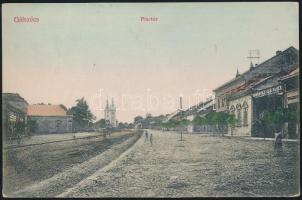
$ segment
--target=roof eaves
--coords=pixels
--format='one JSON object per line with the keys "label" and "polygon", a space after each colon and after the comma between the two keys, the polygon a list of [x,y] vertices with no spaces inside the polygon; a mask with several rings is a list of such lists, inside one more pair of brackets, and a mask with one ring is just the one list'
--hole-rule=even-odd
{"label": "roof eaves", "polygon": [[275,55],[272,57],[266,60],[258,65],[253,68],[255,69],[249,70],[251,69],[244,71],[246,72],[244,72],[238,77],[234,78],[222,85],[213,90],[214,92],[220,89],[225,86],[234,81],[238,78],[242,77],[248,73],[254,70],[256,69],[254,68],[258,68],[262,66],[260,65],[263,65],[276,57],[280,56],[286,52],[290,50],[297,51],[298,51],[297,49],[292,46],[290,46],[290,47],[286,49],[279,54]]}
{"label": "roof eaves", "polygon": [[73,117],[69,115],[34,115],[28,114],[29,117]]}

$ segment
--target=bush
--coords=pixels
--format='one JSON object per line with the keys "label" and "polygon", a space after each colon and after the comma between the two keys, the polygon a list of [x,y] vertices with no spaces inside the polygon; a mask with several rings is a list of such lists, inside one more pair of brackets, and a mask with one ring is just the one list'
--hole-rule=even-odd
{"label": "bush", "polygon": [[275,132],[281,131],[282,127],[283,124],[288,122],[289,123],[293,123],[295,124],[299,122],[299,115],[298,111],[292,111],[287,108],[279,107],[274,111],[265,111],[263,117],[260,121],[263,126],[270,127]]}

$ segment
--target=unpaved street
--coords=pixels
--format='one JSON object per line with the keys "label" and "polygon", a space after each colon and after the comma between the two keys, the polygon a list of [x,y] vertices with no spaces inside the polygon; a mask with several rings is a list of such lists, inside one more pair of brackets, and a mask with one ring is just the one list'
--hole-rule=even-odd
{"label": "unpaved street", "polygon": [[140,139],[125,156],[106,169],[102,169],[80,182],[72,188],[65,191],[59,196],[72,197],[185,197],[208,196],[282,196],[295,195],[299,193],[298,145],[295,143],[285,143],[282,149],[274,150],[273,141],[256,141],[237,138],[217,137],[204,136],[196,134],[184,134],[184,141],[179,141],[179,135],[171,132],[149,131],[153,136],[153,142],[152,146],[149,140],[145,140],[144,135]]}

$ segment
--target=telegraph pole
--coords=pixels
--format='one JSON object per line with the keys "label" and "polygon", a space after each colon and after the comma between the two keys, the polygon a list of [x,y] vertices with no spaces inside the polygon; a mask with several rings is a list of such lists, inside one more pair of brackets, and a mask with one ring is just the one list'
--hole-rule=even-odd
{"label": "telegraph pole", "polygon": [[[180,113],[181,111],[180,116],[181,121],[182,119],[182,96],[180,96]],[[181,132],[181,136],[180,140],[182,141],[182,129],[180,130]],[[182,128],[181,125],[180,128]]]}
{"label": "telegraph pole", "polygon": [[259,62],[260,57],[260,53],[259,49],[252,49],[248,51],[249,56],[247,57],[248,59],[249,57],[251,64],[253,59],[257,59],[257,65]]}

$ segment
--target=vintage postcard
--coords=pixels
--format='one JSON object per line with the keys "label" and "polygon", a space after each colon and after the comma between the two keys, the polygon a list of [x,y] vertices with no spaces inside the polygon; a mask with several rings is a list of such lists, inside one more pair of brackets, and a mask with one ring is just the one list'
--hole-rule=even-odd
{"label": "vintage postcard", "polygon": [[8,3],[2,5],[2,47],[3,57],[2,126],[3,176],[2,196],[7,197],[141,197],[300,197],[300,155],[299,14],[299,4],[294,2],[217,2],[213,3],[80,3]]}

